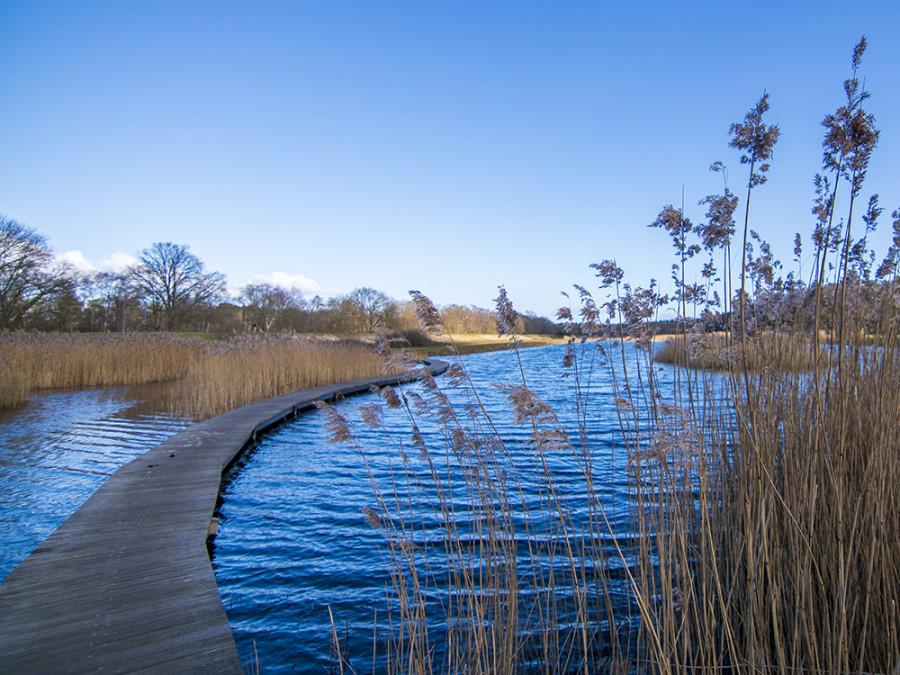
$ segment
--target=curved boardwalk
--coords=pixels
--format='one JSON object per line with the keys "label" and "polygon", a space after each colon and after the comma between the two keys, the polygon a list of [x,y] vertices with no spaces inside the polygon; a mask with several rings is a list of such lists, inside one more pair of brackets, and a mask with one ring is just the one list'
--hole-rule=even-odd
{"label": "curved boardwalk", "polygon": [[[313,405],[314,401],[368,391],[372,385],[396,382],[390,377],[307,390],[245,406],[189,427],[117,471],[93,495],[0,584],[0,673],[158,672],[163,673],[243,673],[207,552],[206,542],[224,470],[260,432]],[[447,365],[435,360],[428,365],[433,375],[444,371]]]}

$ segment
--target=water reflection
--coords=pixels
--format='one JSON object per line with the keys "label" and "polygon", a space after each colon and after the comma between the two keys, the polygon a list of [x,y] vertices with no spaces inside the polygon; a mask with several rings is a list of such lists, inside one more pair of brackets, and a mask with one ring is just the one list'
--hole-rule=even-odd
{"label": "water reflection", "polygon": [[24,407],[13,411],[0,411],[0,579],[4,578],[57,527],[70,515],[117,469],[187,426],[188,422],[170,415],[153,412],[145,401],[141,389],[117,389],[54,393],[35,397]]}

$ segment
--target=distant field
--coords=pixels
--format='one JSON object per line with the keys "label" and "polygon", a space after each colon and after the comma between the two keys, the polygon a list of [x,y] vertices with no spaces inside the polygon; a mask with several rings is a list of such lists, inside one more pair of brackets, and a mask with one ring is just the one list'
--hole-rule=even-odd
{"label": "distant field", "polygon": [[[509,338],[491,333],[469,333],[467,334],[451,334],[431,337],[433,340],[449,345],[453,343],[462,354],[505,349],[509,343]],[[553,344],[562,344],[566,343],[566,338],[557,338],[545,335],[523,335],[517,337],[525,347],[539,346]],[[437,355],[439,353],[427,347],[424,351]]]}

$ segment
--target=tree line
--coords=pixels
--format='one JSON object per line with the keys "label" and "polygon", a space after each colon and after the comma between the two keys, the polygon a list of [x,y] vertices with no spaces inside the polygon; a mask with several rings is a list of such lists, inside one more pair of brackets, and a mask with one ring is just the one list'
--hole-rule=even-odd
{"label": "tree line", "polygon": [[[209,270],[187,245],[158,241],[138,254],[136,262],[121,272],[83,272],[56,258],[43,235],[13,219],[0,215],[0,330],[28,330],[70,332],[176,331],[232,334],[245,332],[368,333],[380,325],[406,334],[418,329],[414,308],[409,301],[399,301],[374,288],[361,287],[339,297],[304,297],[298,289],[288,289],[268,283],[251,283],[241,288],[237,297],[229,297],[224,274]],[[495,312],[474,306],[450,305],[442,309],[450,330],[457,333],[493,333],[496,329]],[[560,328],[547,318],[526,314],[519,318],[521,333],[556,334]]]}

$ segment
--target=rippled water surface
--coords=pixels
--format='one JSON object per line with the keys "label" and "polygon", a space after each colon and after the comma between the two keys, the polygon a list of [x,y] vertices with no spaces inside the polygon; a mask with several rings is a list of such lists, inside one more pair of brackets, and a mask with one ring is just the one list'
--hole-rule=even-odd
{"label": "rippled water surface", "polygon": [[[376,506],[372,485],[360,452],[346,444],[328,444],[324,414],[312,412],[266,436],[226,486],[220,511],[222,521],[215,543],[214,566],[222,597],[243,659],[252,662],[256,653],[263,673],[329,672],[331,618],[356,672],[372,671],[373,627],[385,630],[386,596],[390,580],[385,563],[382,530],[368,526],[361,509]],[[598,367],[590,381],[581,382],[589,394],[587,424],[594,475],[617,533],[627,534],[629,493],[614,394],[605,369]],[[509,351],[465,356],[465,363],[505,441],[514,447],[526,438],[529,430],[513,424],[506,395],[492,385],[521,383],[518,363]],[[563,346],[525,349],[521,352],[527,384],[552,406],[578,442],[573,378],[562,377]],[[374,479],[384,491],[390,489],[390,463],[382,432],[355,426]],[[571,459],[563,457],[552,468],[574,509],[586,502],[582,475]],[[384,429],[396,442],[410,443],[410,426],[402,414],[387,414]],[[336,408],[351,421],[359,420],[359,409],[378,400],[374,394],[339,401]],[[444,444],[437,430],[422,424],[429,449]],[[539,504],[539,488],[534,485],[524,498]],[[664,380],[673,376],[667,367],[657,373]],[[437,523],[425,525],[440,539]],[[453,397],[444,377],[437,382]],[[417,391],[422,385],[412,384],[407,391]],[[410,462],[420,461],[412,449]],[[530,461],[523,449],[522,462]]]}
{"label": "rippled water surface", "polygon": [[140,411],[140,401],[130,389],[57,393],[34,397],[25,407],[12,411],[0,411],[0,581],[85,501],[117,469],[185,427],[187,423],[171,416]]}

